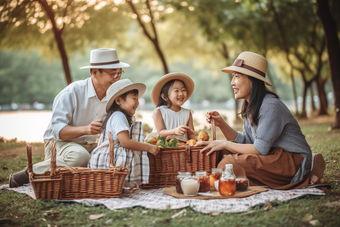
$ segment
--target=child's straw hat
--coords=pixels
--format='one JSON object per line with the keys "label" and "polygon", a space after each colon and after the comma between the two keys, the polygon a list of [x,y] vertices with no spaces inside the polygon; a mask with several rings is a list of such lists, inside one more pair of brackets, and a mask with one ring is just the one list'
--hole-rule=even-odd
{"label": "child's straw hat", "polygon": [[187,92],[187,96],[184,102],[188,100],[192,94],[194,90],[194,86],[195,86],[193,81],[190,77],[185,74],[181,73],[170,73],[161,77],[158,81],[154,86],[151,93],[151,100],[155,106],[157,106],[159,102],[160,94],[161,96],[161,91],[164,85],[168,82],[172,80],[181,80],[184,84],[186,88]]}
{"label": "child's straw hat", "polygon": [[116,98],[125,93],[132,90],[137,89],[138,91],[138,98],[139,98],[144,94],[146,89],[146,85],[142,83],[133,83],[131,80],[127,79],[123,79],[114,83],[110,86],[106,92],[106,96],[108,101],[106,107],[106,112],[108,112],[108,111],[114,102]]}
{"label": "child's straw hat", "polygon": [[234,62],[233,65],[222,69],[223,72],[229,73],[238,72],[258,79],[265,82],[266,85],[273,86],[267,79],[265,79],[266,74],[268,65],[266,58],[262,56],[252,52],[242,52],[237,58]]}

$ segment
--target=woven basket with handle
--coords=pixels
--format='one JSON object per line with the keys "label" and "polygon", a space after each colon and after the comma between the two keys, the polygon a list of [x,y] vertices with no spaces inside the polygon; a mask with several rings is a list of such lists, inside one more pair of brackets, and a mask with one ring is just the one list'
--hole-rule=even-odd
{"label": "woven basket with handle", "polygon": [[[150,169],[149,184],[143,184],[141,188],[153,188],[173,186],[176,184],[176,178],[179,172],[189,172],[193,173],[197,171],[206,171],[209,175],[211,172],[211,168],[216,168],[217,164],[218,151],[208,156],[206,154],[211,150],[204,151],[203,153],[199,152],[206,146],[193,146],[187,145],[184,147],[177,147],[161,148],[160,151],[156,157],[149,153],[148,154]],[[212,120],[211,123],[212,135],[212,139],[216,141],[216,130],[214,120]]]}
{"label": "woven basket with handle", "polygon": [[36,198],[44,200],[67,200],[89,198],[95,199],[98,198],[113,198],[120,197],[126,176],[129,172],[129,169],[114,166],[114,145],[111,132],[108,135],[110,144],[109,165],[109,169],[94,169],[82,167],[66,167],[56,166],[56,150],[54,141],[51,141],[51,171],[46,171],[42,174],[37,174],[33,172],[32,163],[32,148],[30,144],[27,144],[28,165],[29,177],[31,183],[33,187]]}

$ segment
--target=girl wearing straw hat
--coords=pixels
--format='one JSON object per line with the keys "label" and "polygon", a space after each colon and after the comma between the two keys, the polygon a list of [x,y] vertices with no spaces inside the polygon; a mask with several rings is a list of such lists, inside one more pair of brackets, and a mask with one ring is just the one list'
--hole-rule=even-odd
{"label": "girl wearing straw hat", "polygon": [[193,112],[192,110],[181,107],[190,97],[194,90],[194,82],[190,77],[182,73],[169,73],[160,78],[153,88],[151,95],[151,99],[156,108],[153,112],[153,118],[155,126],[152,132],[146,138],[147,141],[153,136],[157,137],[159,135],[165,138],[176,138],[182,141],[186,141],[189,139],[193,139],[197,140],[197,136],[195,135],[192,116]]}
{"label": "girl wearing straw hat", "polygon": [[109,145],[108,132],[111,132],[114,140],[114,148],[115,166],[130,167],[130,171],[125,181],[128,182],[135,182],[139,184],[148,183],[149,177],[149,162],[146,151],[156,156],[159,151],[158,146],[145,143],[143,143],[143,132],[142,123],[134,121],[134,115],[136,110],[139,105],[138,99],[143,95],[146,89],[145,85],[141,83],[133,83],[128,79],[123,79],[111,85],[107,91],[106,94],[108,100],[105,109],[107,114],[103,122],[101,129],[101,135],[99,139],[98,145],[92,152],[88,164],[88,168],[98,168],[109,169]]}
{"label": "girl wearing straw hat", "polygon": [[[278,97],[275,93],[271,92],[265,85],[273,86],[265,77],[267,69],[267,60],[263,57],[255,53],[249,52],[242,52],[232,65],[221,70],[225,73],[232,73],[233,77],[231,83],[234,92],[235,100],[243,99],[243,104],[240,113],[244,121],[243,132],[238,132],[230,127],[223,119],[218,112],[212,111],[207,113],[207,122],[211,124],[211,119],[215,119],[215,124],[220,128],[227,140],[228,141],[213,141],[201,142],[196,145],[207,145],[202,151],[210,149],[209,154],[218,150],[222,150],[218,167],[222,168],[227,164],[233,164],[236,175],[242,176],[246,175],[250,181],[250,185],[266,185],[274,189],[285,189],[301,188],[307,184],[315,185],[318,183],[324,183],[323,174],[325,167],[325,163],[321,154],[312,155],[311,150],[296,120],[289,110]],[[230,142],[235,140],[237,143]]]}

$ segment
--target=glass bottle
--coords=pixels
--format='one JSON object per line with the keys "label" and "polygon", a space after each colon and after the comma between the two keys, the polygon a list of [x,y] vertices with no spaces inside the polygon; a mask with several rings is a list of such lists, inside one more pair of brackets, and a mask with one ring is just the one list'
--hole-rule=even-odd
{"label": "glass bottle", "polygon": [[176,192],[179,193],[183,193],[181,186],[181,181],[186,177],[191,176],[191,173],[189,172],[178,172],[178,174],[176,180]]}
{"label": "glass bottle", "polygon": [[199,172],[195,172],[195,177],[199,180],[200,184],[199,192],[209,192],[210,190],[210,181],[206,171],[197,171]]}
{"label": "glass bottle", "polygon": [[220,168],[212,168],[212,174],[209,176],[210,180],[210,186],[214,188],[215,188],[215,184],[214,186],[215,181],[216,181],[220,180],[222,173],[222,169]]}
{"label": "glass bottle", "polygon": [[226,163],[224,172],[223,172],[219,182],[219,193],[223,196],[230,196],[235,194],[236,190],[236,177],[234,173],[233,172],[233,165],[231,164],[227,164]]}

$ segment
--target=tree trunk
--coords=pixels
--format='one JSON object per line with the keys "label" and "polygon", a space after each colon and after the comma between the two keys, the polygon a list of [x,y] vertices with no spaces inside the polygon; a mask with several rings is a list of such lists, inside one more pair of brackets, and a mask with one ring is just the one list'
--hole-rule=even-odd
{"label": "tree trunk", "polygon": [[310,88],[311,102],[311,110],[313,111],[317,110],[316,109],[315,103],[314,100],[313,96],[314,98],[314,93],[313,84],[311,84]]}
{"label": "tree trunk", "polygon": [[159,42],[153,42],[154,44],[154,46],[161,60],[163,66],[164,74],[168,74],[169,72],[167,64],[165,58],[161,49],[158,43]]}
{"label": "tree trunk", "polygon": [[326,40],[331,76],[332,81],[334,102],[335,114],[335,122],[332,128],[340,128],[340,45],[337,33],[337,26],[336,22],[332,17],[329,7],[328,0],[317,0],[316,8],[316,12],[322,22]]}
{"label": "tree trunk", "polygon": [[304,83],[303,96],[302,110],[300,116],[302,118],[307,118],[306,109],[306,99],[307,93],[308,87],[309,89],[308,83]]}
{"label": "tree trunk", "polygon": [[62,60],[63,67],[66,78],[67,84],[68,84],[72,83],[72,79],[70,71],[68,62],[68,58],[66,52],[62,38],[62,30],[60,30],[58,29],[55,21],[55,17],[54,13],[52,9],[48,4],[46,0],[39,0],[39,2],[46,12],[52,24],[52,29],[54,34],[55,40],[56,40],[60,56]]}
{"label": "tree trunk", "polygon": [[293,64],[289,56],[289,49],[286,38],[285,34],[286,34],[281,23],[280,18],[277,12],[276,11],[273,1],[270,2],[270,7],[274,14],[274,18],[278,28],[281,38],[282,43],[282,47],[286,54],[286,58],[291,67],[290,77],[291,77],[295,104],[296,112],[297,116],[299,112],[298,109],[297,96],[295,83],[294,76],[293,72],[294,68]]}
{"label": "tree trunk", "polygon": [[325,90],[325,86],[327,79],[323,79],[319,77],[316,81],[318,93],[319,99],[319,105],[320,103],[319,111],[318,115],[328,115],[327,111],[328,107],[328,102]]}

